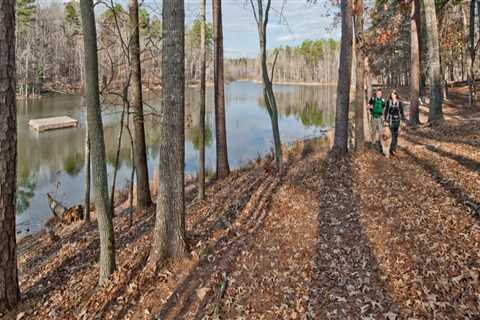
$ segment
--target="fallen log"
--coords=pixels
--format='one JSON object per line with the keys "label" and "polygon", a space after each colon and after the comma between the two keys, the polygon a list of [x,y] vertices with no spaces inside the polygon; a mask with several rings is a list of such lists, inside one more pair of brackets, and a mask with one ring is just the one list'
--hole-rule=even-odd
{"label": "fallen log", "polygon": [[79,220],[82,220],[84,215],[84,209],[82,205],[76,205],[68,208],[60,203],[59,201],[55,200],[51,194],[47,192],[48,203],[49,201],[49,206],[54,216],[60,219],[61,222],[69,224]]}

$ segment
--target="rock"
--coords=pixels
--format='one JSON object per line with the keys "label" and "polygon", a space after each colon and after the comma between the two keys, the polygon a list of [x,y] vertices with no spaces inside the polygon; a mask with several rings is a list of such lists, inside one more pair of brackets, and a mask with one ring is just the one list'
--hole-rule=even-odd
{"label": "rock", "polygon": [[23,319],[26,313],[25,312],[21,312],[17,314],[16,319],[17,320]]}

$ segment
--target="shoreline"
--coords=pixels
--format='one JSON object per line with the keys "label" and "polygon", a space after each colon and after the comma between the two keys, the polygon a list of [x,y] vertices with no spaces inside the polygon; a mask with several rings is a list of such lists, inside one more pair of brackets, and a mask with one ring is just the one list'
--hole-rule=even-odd
{"label": "shoreline", "polygon": [[[286,81],[275,81],[274,80],[273,85],[288,85],[309,86],[336,86],[336,82],[306,82]],[[237,79],[233,81],[252,82],[258,84],[262,84],[262,80],[250,79]]]}
{"label": "shoreline", "polygon": [[[321,131],[320,135],[314,136],[306,136],[282,143],[283,157],[283,161],[286,162],[291,158],[292,153],[296,154],[311,149],[311,145],[320,142],[325,145],[330,145],[333,138],[333,128],[329,128],[325,131]],[[17,233],[17,245],[21,244],[29,239],[42,237],[46,233],[53,231],[54,233],[64,228],[83,223],[83,219],[69,224],[61,222],[51,214],[50,218],[43,223],[41,228],[34,232],[28,233]],[[274,162],[274,156],[267,150],[264,154],[260,154],[256,157],[248,160],[237,167],[231,170],[231,174],[240,174],[243,172],[259,166]],[[197,189],[197,179],[196,172],[185,172],[184,176],[185,180],[185,187],[186,201],[191,198],[192,193],[195,194]],[[120,199],[126,198],[128,200],[121,201],[115,205],[114,210],[124,210],[129,202],[129,198],[128,189],[118,187],[116,192]],[[149,183],[152,194],[156,194],[158,182],[158,178],[154,175]],[[205,184],[207,186],[217,183],[213,172],[210,172],[206,178]],[[94,209],[90,213],[93,221],[96,216]],[[82,205],[84,203],[72,204],[69,208],[73,208],[78,205]],[[134,205],[136,200],[135,187],[134,189]],[[95,207],[92,201],[91,208]],[[303,149],[299,151],[300,146]]]}

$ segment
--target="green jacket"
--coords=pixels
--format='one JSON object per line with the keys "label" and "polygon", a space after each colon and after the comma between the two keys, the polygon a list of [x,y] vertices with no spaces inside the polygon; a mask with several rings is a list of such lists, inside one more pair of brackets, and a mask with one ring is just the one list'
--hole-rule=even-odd
{"label": "green jacket", "polygon": [[369,105],[372,105],[371,114],[373,118],[378,118],[382,117],[384,110],[385,106],[385,102],[383,98],[373,97],[372,97],[369,102]]}

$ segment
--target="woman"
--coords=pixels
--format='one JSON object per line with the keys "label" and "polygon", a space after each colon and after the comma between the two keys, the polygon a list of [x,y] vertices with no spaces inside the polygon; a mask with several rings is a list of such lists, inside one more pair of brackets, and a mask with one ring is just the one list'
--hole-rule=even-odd
{"label": "woman", "polygon": [[387,103],[386,108],[384,114],[384,118],[388,125],[391,131],[392,139],[389,152],[391,153],[389,154],[394,156],[397,145],[399,130],[401,122],[405,120],[403,105],[397,92],[394,90],[390,95],[390,97]]}

